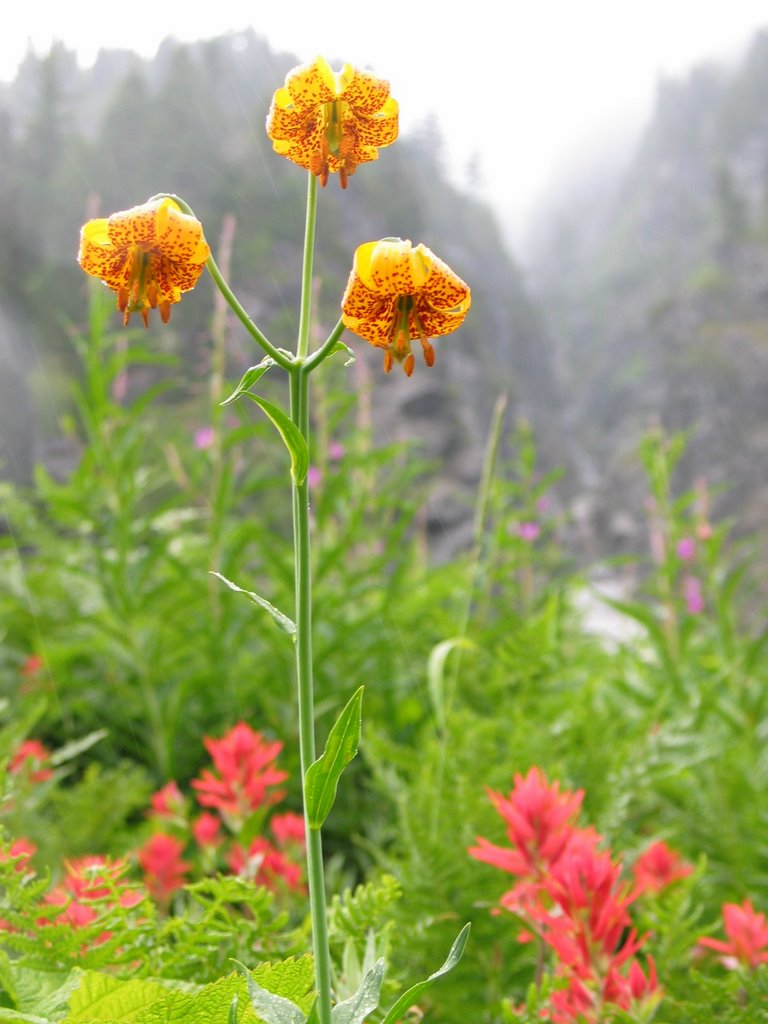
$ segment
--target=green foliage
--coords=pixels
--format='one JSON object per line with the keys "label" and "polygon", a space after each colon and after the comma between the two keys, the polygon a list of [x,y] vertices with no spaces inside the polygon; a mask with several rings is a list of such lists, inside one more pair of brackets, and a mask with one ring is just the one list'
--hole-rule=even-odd
{"label": "green foliage", "polygon": [[384,1020],[384,1024],[395,1024],[408,1009],[417,1002],[436,980],[454,969],[461,959],[469,937],[470,925],[466,924],[454,941],[445,962],[426,979],[415,984],[402,995],[388,1012]]}
{"label": "green foliage", "polygon": [[346,705],[331,729],[322,755],[308,767],[305,782],[305,797],[308,822],[311,829],[319,829],[329,814],[335,800],[338,782],[344,770],[357,754],[362,726],[362,709],[363,687],[360,687]]}
{"label": "green foliage", "polygon": [[[408,898],[395,908],[397,927],[411,936],[407,952],[397,949],[412,970],[424,970],[458,918],[473,921],[473,937],[463,969],[445,980],[435,1019],[492,1021],[506,996],[510,1021],[519,1018],[510,1008],[521,1003],[535,968],[529,947],[515,944],[507,916],[489,915],[505,886],[497,871],[470,861],[466,852],[480,834],[503,844],[502,830],[485,795],[486,786],[507,794],[514,774],[536,763],[565,786],[585,789],[585,812],[613,848],[635,853],[660,836],[694,862],[704,853],[708,861],[666,900],[648,905],[640,928],[653,932],[651,944],[670,1005],[689,992],[692,949],[723,902],[751,895],[762,909],[766,904],[764,788],[767,768],[757,733],[763,721],[764,665],[751,653],[762,649],[763,634],[753,635],[745,624],[744,574],[732,565],[723,529],[710,526],[700,491],[674,496],[675,465],[683,455],[685,439],[648,438],[644,455],[655,505],[653,527],[664,535],[664,560],[652,566],[637,600],[611,604],[641,627],[630,643],[608,642],[584,632],[576,600],[582,583],[560,566],[561,577],[544,567],[555,552],[549,547],[546,526],[523,548],[513,524],[534,519],[524,480],[515,485],[515,500],[488,506],[500,518],[485,525],[490,548],[481,550],[465,589],[473,598],[464,636],[473,648],[462,653],[450,704],[421,728],[417,750],[380,735],[369,737],[364,749],[393,827],[378,835],[378,861],[398,878]],[[705,607],[688,610],[682,584],[690,573],[700,574]],[[434,669],[425,664],[424,688],[435,691]],[[521,1019],[537,1020],[537,1003]],[[481,989],[464,978],[483,978]],[[666,999],[657,1019],[666,1021]],[[450,660],[440,672],[450,676]]]}
{"label": "green foliage", "polygon": [[332,942],[350,939],[360,942],[364,942],[369,932],[380,933],[390,920],[395,906],[402,897],[402,890],[397,880],[391,875],[384,874],[375,880],[359,885],[353,890],[347,890],[334,894],[329,909],[329,931]]}
{"label": "green foliage", "polygon": [[[89,336],[75,338],[86,369],[71,437],[83,446],[79,465],[64,483],[40,472],[34,500],[9,486],[4,493],[4,513],[10,532],[0,543],[0,606],[14,642],[0,664],[0,683],[18,710],[43,703],[42,738],[75,739],[91,728],[108,730],[101,757],[113,768],[129,757],[149,766],[156,783],[189,778],[199,766],[201,733],[223,731],[249,706],[263,727],[289,741],[297,734],[290,688],[292,647],[245,603],[233,600],[209,574],[264,586],[271,607],[291,608],[292,573],[286,548],[274,541],[286,533],[286,510],[272,496],[284,486],[280,453],[266,426],[230,427],[217,420],[211,450],[195,451],[188,442],[193,428],[181,432],[145,394],[123,407],[114,399],[115,384],[159,359],[125,337],[106,333],[110,299],[100,290],[94,292]],[[325,611],[316,639],[324,713],[331,712],[333,694],[347,696],[350,678],[374,674],[384,683],[372,704],[375,711],[386,708],[399,689],[408,689],[408,653],[389,642],[402,628],[403,593],[410,593],[412,540],[403,543],[418,501],[403,502],[387,481],[415,479],[421,464],[395,447],[376,451],[363,434],[344,451],[344,473],[319,451],[322,478],[312,499],[327,524],[317,548],[315,580]],[[348,398],[327,396],[325,430],[338,432],[349,411]],[[26,683],[19,703],[20,669],[28,653],[40,651],[42,637],[45,666]],[[242,442],[255,431],[262,459],[244,457]],[[373,503],[378,488],[390,493],[387,501]],[[290,743],[292,776],[297,777],[295,747]],[[257,651],[258,674],[250,666],[250,649]],[[409,708],[402,704],[402,725],[407,727]],[[354,652],[343,640],[355,636]]]}
{"label": "green foliage", "polygon": [[673,995],[665,1001],[660,1019],[666,1024],[711,1024],[715,1022],[726,1024],[764,1024],[768,1019],[768,969],[764,965],[751,975],[723,971],[717,976],[706,975],[696,970],[690,972],[684,997],[678,999]]}
{"label": "green foliage", "polygon": [[0,890],[2,894],[2,918],[6,922],[4,935],[7,963],[13,967],[11,980],[0,978],[10,1000],[13,996],[17,969],[23,979],[30,972],[61,974],[75,966],[90,970],[108,969],[136,977],[158,977],[198,983],[219,978],[233,957],[264,958],[276,950],[290,947],[286,931],[287,917],[274,911],[272,894],[240,876],[223,876],[205,879],[187,886],[173,916],[160,916],[155,905],[136,884],[127,882],[119,875],[100,873],[97,893],[78,901],[87,912],[74,927],[66,909],[74,900],[48,900],[49,878],[35,878],[17,857],[11,857],[7,843],[0,861]]}
{"label": "green foliage", "polygon": [[[234,1004],[238,1007],[237,1019],[243,1023],[267,1021],[256,1013],[247,998],[248,979],[233,971],[207,984],[176,985],[145,979],[124,979],[76,967],[70,974],[50,979],[39,973],[24,972],[12,967],[8,971],[17,993],[36,986],[33,998],[18,997],[18,1003],[23,1009],[0,1011],[0,1019],[44,1023],[61,1020],[67,1024],[124,1021],[128,1024],[155,1024],[182,1019],[192,1024],[218,1019]],[[253,970],[253,976],[266,990],[307,1005],[309,997],[306,991],[312,980],[311,958],[290,959],[274,964],[265,964]]]}
{"label": "green foliage", "polygon": [[[326,454],[313,504],[322,523],[316,570],[323,611],[318,627],[318,669],[330,695],[342,683],[342,669],[381,677],[387,664],[391,683],[368,687],[379,718],[346,773],[352,781],[328,820],[342,834],[354,816],[363,857],[391,872],[333,899],[329,917],[336,990],[342,1002],[355,996],[381,956],[391,960],[381,1004],[392,1005],[414,977],[428,977],[465,920],[474,924],[464,963],[423,1000],[436,1021],[515,1019],[534,969],[529,948],[514,943],[508,921],[490,914],[503,886],[493,869],[470,860],[465,852],[480,834],[504,842],[485,787],[507,792],[513,775],[535,762],[568,787],[585,787],[585,812],[615,849],[634,855],[661,835],[691,861],[706,853],[698,872],[662,900],[643,904],[638,926],[648,932],[666,993],[659,1020],[707,1020],[695,1007],[709,984],[724,1014],[738,988],[716,963],[691,973],[691,951],[724,901],[750,895],[759,907],[765,899],[763,789],[768,768],[760,741],[765,697],[763,638],[752,634],[740,611],[746,572],[731,562],[724,531],[704,521],[700,493],[673,495],[675,468],[683,453],[683,439],[648,438],[644,454],[654,501],[653,528],[663,536],[664,561],[652,563],[639,598],[616,605],[643,630],[631,644],[607,644],[583,631],[576,598],[583,584],[557,556],[558,521],[541,504],[554,481],[538,474],[532,438],[524,431],[513,469],[495,467],[479,512],[482,541],[464,560],[428,569],[422,562],[392,560],[406,532],[392,505],[373,499],[374,477],[395,465],[396,453],[380,456],[348,445],[343,459],[357,486],[350,487]],[[158,916],[145,902],[129,910],[108,899],[85,933],[45,924],[46,946],[30,928],[46,885],[17,872],[7,865],[2,916],[16,925],[4,940],[18,974],[4,985],[16,1012],[36,1014],[15,992],[25,971],[47,971],[63,985],[71,965],[123,971],[140,962],[139,976],[201,985],[221,978],[232,955],[243,961],[302,948],[304,932],[290,933],[267,894],[232,876],[189,885],[171,917]],[[98,839],[98,815],[108,805],[114,816],[115,854],[131,815],[146,801],[147,781],[139,769],[113,764],[110,736],[92,748],[103,760],[31,789],[22,805],[35,838],[78,817],[86,823],[79,851]],[[69,553],[67,563],[38,576],[38,610],[53,592],[59,602],[72,596],[58,574],[72,572],[72,521],[60,501],[48,526],[43,519],[34,554],[5,592],[11,635],[16,638],[20,600],[49,544]],[[47,663],[41,681],[55,667],[58,698],[80,730],[93,722],[71,683],[62,687],[53,608],[45,621]],[[45,690],[33,675],[34,690],[2,734],[6,756],[48,716]],[[186,563],[198,557],[200,518],[175,514],[175,583],[193,603]],[[680,580],[695,569],[701,575],[704,610],[688,612]],[[420,622],[423,628],[398,648],[378,630],[385,614],[392,625]],[[265,656],[282,657],[287,638],[268,624],[257,637]],[[234,644],[249,604],[240,600],[227,609],[227,645]],[[73,667],[91,656],[68,622],[68,656]],[[371,517],[380,517],[385,554],[369,543]],[[696,561],[682,560],[677,547],[684,538],[696,537]],[[139,518],[153,517],[151,493],[132,505]],[[27,646],[17,641],[5,670],[18,669]],[[334,410],[327,436],[337,436],[344,409]],[[35,507],[13,492],[10,512]],[[55,770],[70,771],[84,754],[75,752]],[[154,553],[153,572],[165,565],[166,547]],[[283,585],[278,571],[269,591],[284,599]],[[267,715],[278,701],[261,694],[260,706]],[[518,526],[534,521],[540,528],[524,537]],[[235,990],[221,986],[224,1013]],[[61,839],[44,856],[53,868]],[[174,505],[166,482],[162,515]],[[242,546],[234,569],[242,572],[247,547]],[[757,975],[746,982],[748,992],[760,992]],[[377,588],[365,575],[376,565]],[[175,591],[160,588],[163,602]],[[127,785],[115,787],[118,770]]]}

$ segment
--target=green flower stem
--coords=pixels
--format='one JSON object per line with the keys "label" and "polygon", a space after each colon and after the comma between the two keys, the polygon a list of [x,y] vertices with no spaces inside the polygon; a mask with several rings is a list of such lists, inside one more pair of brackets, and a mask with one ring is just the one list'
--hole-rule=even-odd
{"label": "green flower stem", "polygon": [[[306,785],[306,771],[315,759],[313,670],[312,655],[312,612],[309,503],[309,487],[306,479],[300,484],[294,483],[292,491],[295,571],[295,612],[296,634],[295,640],[299,714],[300,754],[303,792]],[[304,798],[308,880],[317,991],[317,1007],[320,1024],[331,1024],[331,966],[328,939],[325,885],[321,833],[319,829],[310,829],[306,814],[306,794]],[[291,370],[291,419],[308,442],[309,421],[308,406],[309,377],[307,367],[296,364]]]}
{"label": "green flower stem", "polygon": [[[313,662],[312,655],[312,613],[309,493],[308,481],[304,479],[301,483],[293,482],[292,495],[295,583],[295,640],[299,721],[300,752],[307,846],[307,869],[317,996],[316,1008],[319,1024],[331,1024],[331,962],[328,937],[326,897],[321,833],[319,829],[310,829],[306,813],[306,772],[315,759]],[[208,258],[207,267],[222,295],[248,332],[274,361],[288,372],[290,380],[290,417],[309,447],[309,373],[330,354],[344,330],[343,322],[339,322],[321,347],[308,358],[311,322],[311,299],[317,202],[317,178],[309,173],[303,264],[299,332],[295,357],[274,347],[251,320],[224,279],[212,255]],[[178,197],[171,195],[185,213],[194,216],[190,207]]]}
{"label": "green flower stem", "polygon": [[[237,317],[251,336],[277,364],[287,370],[292,366],[293,362],[291,356],[276,348],[257,327],[232,291],[222,275],[212,254],[208,258],[206,265],[208,270],[221,293]],[[169,193],[160,193],[149,200],[150,202],[156,199],[170,198],[181,208],[184,213],[192,217],[196,216],[192,208],[180,196]]]}
{"label": "green flower stem", "polygon": [[[309,486],[306,477],[299,485],[294,480],[292,492],[295,583],[296,664],[299,713],[300,755],[307,850],[307,869],[317,996],[317,1013],[319,1024],[331,1024],[331,965],[328,934],[325,883],[321,830],[310,829],[306,811],[306,772],[315,759],[313,659],[312,654],[312,612]],[[310,342],[312,284],[317,203],[317,177],[309,172],[308,182],[299,331],[295,361],[290,369],[290,412],[292,420],[310,447],[309,424],[309,372],[321,360],[313,358],[311,366],[306,365]]]}
{"label": "green flower stem", "polygon": [[305,362],[305,368],[308,372],[313,369],[323,361],[331,352],[340,339],[345,329],[343,321],[339,320],[330,335],[320,348],[317,349]]}
{"label": "green flower stem", "polygon": [[290,356],[276,348],[257,327],[240,303],[224,279],[212,255],[208,258],[206,266],[220,291],[235,314],[252,337],[276,363],[285,369],[289,369],[292,365],[292,360]]}
{"label": "green flower stem", "polygon": [[317,177],[309,172],[308,178],[307,203],[303,260],[302,269],[302,288],[297,356],[298,361],[306,359],[309,349],[311,318],[311,300],[316,220],[317,202]]}

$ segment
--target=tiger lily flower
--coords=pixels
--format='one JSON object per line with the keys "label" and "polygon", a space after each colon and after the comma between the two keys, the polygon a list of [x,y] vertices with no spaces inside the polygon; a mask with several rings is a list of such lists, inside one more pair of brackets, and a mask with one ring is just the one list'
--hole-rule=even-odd
{"label": "tiger lily flower", "polygon": [[376,78],[370,73],[345,64],[340,72],[333,72],[326,60],[319,56],[313,63],[300,66],[289,73],[284,86],[275,92],[267,119],[267,132],[277,153],[308,169],[325,187],[330,173],[338,173],[341,187],[346,189],[348,180],[358,165],[378,159],[378,149],[392,144],[398,136],[398,102],[389,96],[389,82]]}
{"label": "tiger lily flower", "polygon": [[162,322],[169,322],[172,304],[180,301],[181,295],[194,287],[210,254],[200,222],[193,217],[182,212],[178,204],[169,198],[161,198],[114,214],[108,218],[94,219],[85,224],[81,231],[78,261],[85,272],[102,279],[106,285],[117,293],[117,306],[124,315],[124,322],[127,326],[132,313],[139,312],[146,327],[149,322],[149,309],[159,308]]}
{"label": "tiger lily flower", "polygon": [[427,366],[434,366],[434,351],[429,338],[450,333],[460,327],[471,304],[470,287],[422,243],[414,247],[409,240],[387,238],[362,244],[356,251],[352,270],[342,301],[342,321],[347,328],[375,346],[385,350],[384,369],[389,373],[395,360],[402,365],[407,376],[411,376],[416,361],[411,348],[411,340],[420,340]]}

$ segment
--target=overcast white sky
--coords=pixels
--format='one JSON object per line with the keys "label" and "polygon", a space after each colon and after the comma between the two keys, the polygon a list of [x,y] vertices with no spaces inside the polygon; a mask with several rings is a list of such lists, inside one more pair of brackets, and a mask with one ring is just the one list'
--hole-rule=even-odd
{"label": "overcast white sky", "polygon": [[77,50],[84,65],[92,62],[100,47],[126,47],[151,57],[168,34],[188,41],[252,27],[279,49],[295,52],[303,62],[320,54],[371,67],[392,83],[392,92],[400,102],[404,129],[435,112],[442,123],[456,176],[477,155],[488,195],[505,212],[517,234],[536,198],[554,175],[562,175],[582,142],[649,113],[659,75],[680,75],[700,59],[738,53],[756,29],[768,26],[768,0],[556,0],[377,0],[276,0],[268,4],[261,0],[193,0],[131,0],[126,5],[82,0],[24,0],[5,15],[0,40],[0,80],[12,79],[29,46],[44,53],[55,38]]}

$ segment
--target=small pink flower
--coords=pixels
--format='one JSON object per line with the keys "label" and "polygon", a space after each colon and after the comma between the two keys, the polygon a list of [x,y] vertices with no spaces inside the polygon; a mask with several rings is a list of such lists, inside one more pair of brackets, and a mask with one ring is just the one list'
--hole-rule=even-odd
{"label": "small pink flower", "polygon": [[659,841],[650,845],[637,859],[634,866],[634,875],[639,891],[658,893],[676,881],[688,876],[693,872],[693,867],[685,862],[677,852],[673,850],[663,841]]}
{"label": "small pink flower", "polygon": [[536,511],[543,515],[550,511],[552,502],[548,495],[544,494],[537,499],[536,504]]}
{"label": "small pink flower", "polygon": [[114,401],[119,403],[123,401],[127,395],[129,379],[127,371],[123,371],[115,376],[112,386],[112,397]]}
{"label": "small pink flower", "polygon": [[30,864],[30,860],[37,850],[37,846],[30,840],[25,837],[21,837],[14,840],[10,845],[8,849],[8,857],[2,855],[2,860],[6,860],[10,858],[16,860],[15,869],[17,872],[22,873],[28,870],[32,871]]}
{"label": "small pink flower", "polygon": [[199,450],[208,450],[213,446],[215,439],[215,434],[212,426],[205,426],[196,429],[193,435],[194,445]]}
{"label": "small pink flower", "polygon": [[10,760],[8,767],[8,771],[13,774],[28,772],[30,781],[35,782],[43,782],[53,777],[53,770],[44,766],[50,762],[50,753],[40,741],[35,739],[28,739],[21,743]]}
{"label": "small pink flower", "polygon": [[246,854],[241,847],[234,845],[229,856],[229,866],[234,873],[251,879],[257,884],[274,891],[284,887],[295,891],[302,887],[302,869],[262,837],[257,837],[251,843]]}
{"label": "small pink flower", "polygon": [[181,859],[184,848],[183,842],[169,835],[158,833],[150,838],[137,852],[138,861],[144,874],[144,880],[148,890],[158,902],[166,904],[173,892],[184,886],[184,877],[190,869],[190,864]]}
{"label": "small pink flower", "polygon": [[696,557],[696,543],[694,538],[690,537],[684,537],[677,543],[677,553],[678,557],[681,561],[690,562]]}
{"label": "small pink flower", "polygon": [[204,811],[195,821],[192,826],[192,833],[195,840],[201,848],[213,848],[219,845],[222,841],[220,833],[221,820],[216,816]]}
{"label": "small pink flower", "polygon": [[528,543],[533,543],[538,539],[541,533],[541,527],[539,523],[534,521],[526,521],[518,524],[517,529],[518,534],[521,539]]}
{"label": "small pink flower", "polygon": [[[133,908],[143,901],[146,894],[141,887],[122,883],[121,878],[127,870],[127,864],[123,859],[114,860],[98,855],[88,855],[65,863],[66,874],[63,881],[45,896],[45,904],[64,908],[61,914],[57,915],[53,921],[48,917],[42,918],[38,923],[43,925],[65,923],[74,928],[86,927],[98,919],[100,915],[116,901],[123,908]],[[110,938],[111,933],[106,931],[93,940],[98,944]]]}
{"label": "small pink flower", "polygon": [[41,655],[35,654],[31,654],[26,659],[22,665],[20,671],[23,676],[33,676],[39,673],[44,668],[44,661]]}
{"label": "small pink flower", "polygon": [[683,584],[683,594],[687,612],[692,615],[699,615],[704,609],[705,605],[700,581],[696,576],[689,575],[684,577]]}
{"label": "small pink flower", "polygon": [[305,845],[305,829],[303,817],[293,812],[288,812],[271,817],[270,828],[279,846],[284,847],[292,844]]}
{"label": "small pink flower", "polygon": [[183,816],[184,806],[184,798],[175,781],[171,780],[151,796],[151,809],[150,816],[162,819],[171,819]]}
{"label": "small pink flower", "polygon": [[322,471],[316,466],[310,465],[307,472],[307,483],[310,489],[317,487],[320,483],[322,479]]}
{"label": "small pink flower", "polygon": [[328,456],[331,461],[339,461],[345,456],[345,448],[342,443],[333,441],[328,444]]}
{"label": "small pink flower", "polygon": [[727,942],[707,937],[700,938],[698,945],[722,953],[721,962],[731,971],[739,966],[755,969],[760,963],[768,963],[768,922],[764,914],[757,913],[748,899],[741,904],[724,904],[722,911]]}

